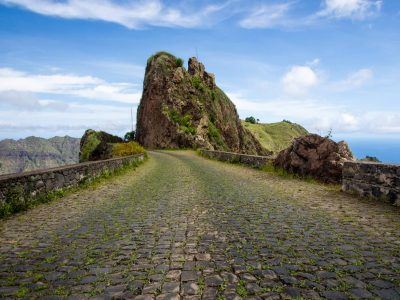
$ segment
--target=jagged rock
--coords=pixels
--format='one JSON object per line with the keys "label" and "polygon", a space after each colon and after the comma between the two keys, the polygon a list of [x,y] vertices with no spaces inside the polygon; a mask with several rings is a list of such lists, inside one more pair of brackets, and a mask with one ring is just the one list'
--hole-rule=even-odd
{"label": "jagged rock", "polygon": [[311,134],[306,136],[297,138],[293,141],[292,145],[279,153],[274,162],[274,166],[282,168],[290,172],[299,174],[303,176],[311,176],[324,182],[333,183],[337,183],[341,181],[343,164],[346,160],[355,160],[346,142],[342,142],[337,143],[330,139],[315,134]]}
{"label": "jagged rock", "polygon": [[168,53],[160,52],[149,58],[145,73],[143,95],[138,110],[136,132],[138,142],[149,148],[203,148],[264,155],[269,154],[249,131],[242,126],[234,105],[221,89],[216,86],[214,75],[205,71],[204,65],[195,58],[190,58],[188,64],[188,70],[182,67],[179,59]]}
{"label": "jagged rock", "polygon": [[112,135],[102,131],[95,131],[91,129],[87,129],[80,141],[80,146],[79,161],[82,162],[100,160],[107,159],[112,157],[112,143],[122,143],[123,139],[117,136]]}

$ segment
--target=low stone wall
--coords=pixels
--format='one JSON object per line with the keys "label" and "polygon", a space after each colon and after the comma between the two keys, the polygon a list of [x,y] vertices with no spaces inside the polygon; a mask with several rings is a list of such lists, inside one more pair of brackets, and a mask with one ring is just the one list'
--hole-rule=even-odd
{"label": "low stone wall", "polygon": [[77,186],[81,183],[90,181],[102,175],[113,173],[122,167],[140,163],[144,158],[143,154],[130,156],[99,161],[95,161],[41,170],[0,176],[0,217],[29,207],[31,203],[38,201],[39,196],[45,196],[55,191]]}
{"label": "low stone wall", "polygon": [[259,168],[273,161],[273,156],[263,156],[249,155],[237,153],[210,150],[200,149],[200,153],[204,156],[210,158],[228,162],[236,163],[240,163],[248,165],[252,167]]}
{"label": "low stone wall", "polygon": [[346,192],[351,192],[363,196],[387,200],[396,205],[400,205],[400,165],[386,164],[367,162],[344,162],[343,173],[342,190]]}

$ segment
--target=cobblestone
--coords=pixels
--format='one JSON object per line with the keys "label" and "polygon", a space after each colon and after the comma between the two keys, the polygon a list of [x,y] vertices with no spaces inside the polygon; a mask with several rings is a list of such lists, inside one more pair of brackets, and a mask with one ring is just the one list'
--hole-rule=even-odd
{"label": "cobblestone", "polygon": [[0,222],[0,298],[59,299],[266,299],[400,299],[400,210],[388,205],[343,194],[337,187],[286,179],[248,168],[204,159],[189,151],[150,152],[150,159],[136,170],[89,189],[80,191],[48,204],[44,204]]}

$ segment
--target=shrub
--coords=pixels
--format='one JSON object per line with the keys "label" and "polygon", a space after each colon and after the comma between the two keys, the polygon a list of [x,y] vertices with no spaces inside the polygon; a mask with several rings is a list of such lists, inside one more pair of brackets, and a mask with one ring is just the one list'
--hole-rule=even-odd
{"label": "shrub", "polygon": [[246,120],[244,121],[252,124],[256,124],[256,119],[252,116],[248,117],[245,119]]}
{"label": "shrub", "polygon": [[176,67],[183,67],[183,63],[184,63],[183,59],[179,58],[176,58],[175,63]]}
{"label": "shrub", "polygon": [[193,76],[191,79],[192,84],[195,88],[199,90],[203,90],[204,89],[201,78],[197,76]]}
{"label": "shrub", "polygon": [[127,141],[134,141],[135,139],[135,135],[136,135],[135,131],[129,131],[131,132],[127,132],[124,137],[124,140]]}
{"label": "shrub", "polygon": [[132,141],[131,142],[125,143],[116,143],[112,145],[112,156],[115,157],[119,157],[128,156],[136,154],[141,154],[145,153],[145,149],[136,142]]}
{"label": "shrub", "polygon": [[174,110],[169,111],[168,114],[171,121],[178,124],[181,130],[185,133],[194,135],[196,133],[196,129],[192,124],[192,120],[191,122],[192,117],[190,114],[186,114],[182,117],[179,112],[173,109]]}
{"label": "shrub", "polygon": [[368,154],[365,158],[361,159],[360,160],[360,161],[369,162],[374,162],[381,163],[381,162],[378,158],[373,156],[368,156]]}

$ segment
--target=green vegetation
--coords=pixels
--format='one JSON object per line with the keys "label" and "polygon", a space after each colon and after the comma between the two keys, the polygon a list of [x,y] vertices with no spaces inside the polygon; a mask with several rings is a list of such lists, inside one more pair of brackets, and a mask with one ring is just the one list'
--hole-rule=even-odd
{"label": "green vegetation", "polygon": [[127,141],[133,141],[135,140],[136,132],[134,131],[129,131],[131,132],[127,132],[124,136],[124,140]]}
{"label": "green vegetation", "polygon": [[170,120],[175,123],[179,125],[179,129],[185,133],[188,134],[194,135],[196,132],[196,128],[193,126],[192,121],[192,117],[189,113],[182,116],[176,109],[169,110],[166,108],[165,110],[167,113]]}
{"label": "green vegetation", "polygon": [[160,51],[150,56],[147,61],[147,64],[149,64],[152,60],[164,55],[167,56],[171,58],[171,57],[175,59],[177,58],[173,55],[165,51]]}
{"label": "green vegetation", "polygon": [[[381,163],[381,162],[377,157],[369,156],[368,155],[364,158],[359,160],[359,161],[368,162],[372,162]],[[0,166],[1,168],[1,164]]]}
{"label": "green vegetation", "polygon": [[273,175],[276,175],[283,178],[290,179],[296,179],[305,181],[311,183],[317,183],[322,184],[310,176],[302,176],[298,174],[292,173],[289,172],[282,168],[276,167],[271,163],[268,163],[261,168],[262,171],[269,173]]}
{"label": "green vegetation", "polygon": [[103,131],[95,131],[90,129],[86,131],[81,140],[80,157],[80,162],[109,159],[113,157],[112,152],[113,144],[117,143],[121,143],[125,140],[117,136],[109,134]]}
{"label": "green vegetation", "polygon": [[248,292],[245,286],[245,282],[242,280],[240,280],[238,286],[237,284],[236,290],[237,294],[241,297],[246,297],[248,296]]}
{"label": "green vegetation", "polygon": [[194,76],[190,78],[192,85],[198,90],[202,92],[204,92],[208,89],[207,88],[204,84],[201,78],[197,76]]}
{"label": "green vegetation", "polygon": [[175,63],[176,67],[183,67],[183,63],[184,63],[183,59],[179,58],[176,58]]}
{"label": "green vegetation", "polygon": [[252,124],[256,124],[258,120],[257,118],[257,120],[252,116],[248,117],[245,119],[246,120],[244,121]]}
{"label": "green vegetation", "polygon": [[112,157],[120,157],[133,155],[138,154],[143,154],[145,153],[145,149],[136,142],[132,141],[131,142],[123,143],[118,143],[112,144]]}
{"label": "green vegetation", "polygon": [[300,137],[308,134],[307,130],[300,125],[290,122],[285,120],[285,121],[275,123],[263,124],[261,123],[257,124],[249,123],[251,122],[242,121],[243,126],[251,131],[253,134],[260,142],[263,147],[275,153],[275,154],[286,148],[290,145],[294,138]]}
{"label": "green vegetation", "polygon": [[226,145],[222,137],[220,132],[213,122],[210,121],[208,125],[208,135],[209,139],[224,149],[226,148]]}
{"label": "green vegetation", "polygon": [[91,153],[94,151],[101,142],[98,135],[96,131],[92,130],[88,131],[84,134],[86,134],[86,138],[80,150],[80,161],[82,162],[89,161]]}

